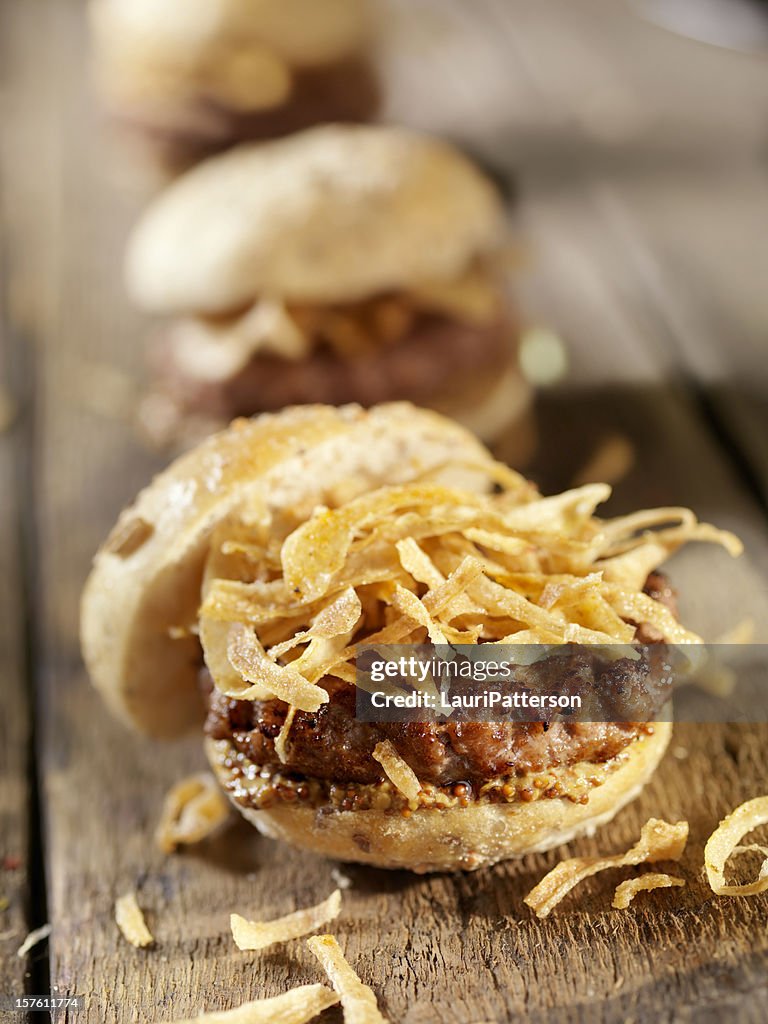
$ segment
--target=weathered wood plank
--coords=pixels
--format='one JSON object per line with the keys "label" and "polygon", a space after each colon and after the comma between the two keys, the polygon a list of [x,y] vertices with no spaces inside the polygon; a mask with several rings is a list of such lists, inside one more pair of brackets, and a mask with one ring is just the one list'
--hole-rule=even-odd
{"label": "weathered wood plank", "polygon": [[[131,735],[110,719],[87,683],[77,653],[77,600],[91,554],[121,507],[159,463],[138,444],[127,417],[130,394],[142,371],[140,338],[147,325],[127,306],[118,277],[122,241],[137,198],[114,187],[81,73],[82,31],[77,3],[52,1],[23,16],[29,30],[44,13],[47,37],[56,39],[55,94],[47,98],[61,127],[51,162],[21,180],[27,163],[16,164],[18,195],[39,187],[43,212],[15,212],[14,237],[22,248],[20,288],[38,296],[29,318],[40,352],[41,445],[37,476],[44,586],[41,590],[44,770],[52,941],[51,971],[60,992],[85,992],[89,1005],[78,1021],[170,1020],[207,1006],[222,1007],[319,977],[316,966],[298,947],[256,958],[234,952],[226,931],[229,911],[271,915],[314,901],[334,887],[331,864],[260,839],[242,824],[189,854],[164,860],[150,841],[163,790],[181,774],[203,764],[198,739],[165,748]],[[654,894],[625,914],[608,909],[614,878],[596,878],[543,924],[531,919],[521,899],[558,853],[471,876],[424,878],[353,868],[338,933],[365,980],[373,984],[392,1019],[413,1023],[527,1020],[761,1019],[767,946],[761,900],[715,900],[700,877],[702,841],[724,810],[766,786],[765,727],[681,727],[671,754],[644,796],[595,839],[571,844],[575,852],[625,848],[650,814],[689,818],[694,838],[681,868],[690,886],[680,894]],[[691,623],[709,630],[749,612],[766,624],[766,548],[763,520],[685,396],[662,385],[660,378],[672,369],[662,315],[582,178],[559,189],[531,165],[523,168],[524,219],[539,253],[525,291],[538,319],[556,328],[571,347],[576,394],[551,396],[541,402],[543,444],[538,469],[548,486],[566,485],[571,469],[581,468],[604,432],[621,431],[635,448],[635,467],[617,488],[616,506],[689,501],[703,514],[746,535],[750,558],[733,564],[700,548],[678,559],[674,570]],[[153,951],[135,951],[120,940],[111,917],[114,897],[135,887],[159,943]],[[563,130],[568,122],[537,96],[524,73],[512,72],[520,91],[513,110],[529,129]],[[455,72],[455,58],[440,56],[430,28],[413,60],[409,89],[429,86]],[[506,8],[489,3],[496,14],[492,64],[497,88],[506,81],[506,47],[516,43]],[[527,26],[539,5],[509,4],[515,25]],[[463,33],[484,23],[452,5],[452,17]],[[452,81],[454,92],[472,110],[475,85]],[[522,142],[497,150],[507,164],[522,150]],[[498,138],[480,133],[486,151],[495,153]],[[40,30],[20,38],[30,55]],[[546,20],[538,20],[535,39],[544,47]],[[538,167],[550,151],[548,142],[538,149]]]}
{"label": "weathered wood plank", "polygon": [[515,158],[565,182],[580,172],[621,171],[641,177],[678,164],[692,151],[727,167],[735,152],[761,153],[768,105],[768,71],[760,54],[743,54],[696,43],[666,31],[638,17],[633,7],[608,0],[581,0],[578,4],[549,0],[533,4],[520,0],[476,0],[469,8],[459,0],[427,0],[414,6],[406,0],[382,0],[388,29],[384,60],[394,69],[387,114],[393,119],[441,131],[480,143],[498,158],[500,146]]}
{"label": "weathered wood plank", "polygon": [[683,171],[658,177],[652,184],[639,180],[614,179],[603,184],[601,198],[606,216],[637,274],[639,290],[645,290],[663,321],[679,362],[694,379],[713,416],[750,466],[765,501],[768,497],[768,359],[766,355],[766,326],[768,322],[768,254],[757,224],[768,224],[768,183],[762,163],[741,156],[725,167],[704,165],[693,179]]}
{"label": "weathered wood plank", "polygon": [[[46,946],[38,947],[23,959],[15,954],[31,928],[45,923],[35,917],[41,910],[32,886],[42,884],[31,861],[30,823],[33,810],[33,790],[30,768],[32,753],[31,697],[26,660],[26,610],[29,582],[24,577],[23,548],[33,529],[25,494],[30,454],[29,361],[22,338],[11,331],[9,309],[13,284],[13,267],[6,231],[10,223],[12,207],[8,137],[0,137],[0,283],[0,692],[3,698],[0,719],[0,995],[7,998],[24,995],[36,979],[45,976]],[[11,99],[9,37],[0,29],[0,107],[7,110]],[[4,24],[9,4],[0,4],[0,24]],[[13,1014],[13,1020],[27,1020],[26,1014]]]}
{"label": "weathered wood plank", "polygon": [[[19,500],[22,434],[12,421],[15,417],[16,390],[11,388],[10,352],[6,333],[2,323],[2,300],[0,291],[0,415],[4,420],[0,425],[0,691],[2,695],[2,713],[0,717],[0,996],[24,995],[29,962],[17,957],[16,952],[30,928],[30,883],[28,822],[31,797],[29,774],[30,738],[30,713],[25,673],[23,608],[26,585],[23,578],[20,554],[22,504]],[[0,266],[0,289],[3,280]]]}

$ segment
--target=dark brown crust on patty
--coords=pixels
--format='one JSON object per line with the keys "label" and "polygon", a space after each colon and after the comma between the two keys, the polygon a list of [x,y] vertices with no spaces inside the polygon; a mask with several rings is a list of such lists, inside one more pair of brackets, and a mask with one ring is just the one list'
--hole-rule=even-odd
{"label": "dark brown crust on patty", "polygon": [[[649,574],[644,587],[644,592],[653,599],[669,608],[677,618],[678,612],[677,592],[671,585],[665,574],[659,571],[655,571]],[[636,627],[636,638],[638,642],[646,644],[661,643],[664,639],[662,634],[654,627],[646,623],[640,624],[634,623]]]}
{"label": "dark brown crust on patty", "polygon": [[411,334],[394,346],[382,346],[355,359],[343,359],[328,349],[318,349],[303,360],[292,361],[269,355],[257,355],[235,377],[224,381],[203,381],[184,372],[175,357],[172,335],[162,344],[157,361],[161,388],[183,409],[225,418],[276,410],[289,405],[317,403],[336,405],[354,402],[367,406],[394,400],[407,400],[421,405],[455,392],[458,396],[478,380],[497,378],[514,358],[516,329],[506,320],[483,328],[435,316],[423,316]]}
{"label": "dark brown crust on patty", "polygon": [[424,723],[420,722],[366,723],[355,718],[355,690],[347,684],[325,679],[331,700],[315,714],[297,711],[291,729],[285,764],[281,765],[274,749],[274,741],[285,719],[287,706],[281,701],[237,702],[215,692],[211,695],[205,733],[215,739],[228,739],[235,749],[256,764],[279,767],[285,772],[337,782],[376,783],[384,777],[380,765],[371,755],[376,744],[388,738],[421,780],[441,787],[460,782],[476,784],[502,774],[535,772],[585,761],[603,763],[620,753],[633,739],[647,731],[646,725],[634,723],[557,723],[471,722]]}

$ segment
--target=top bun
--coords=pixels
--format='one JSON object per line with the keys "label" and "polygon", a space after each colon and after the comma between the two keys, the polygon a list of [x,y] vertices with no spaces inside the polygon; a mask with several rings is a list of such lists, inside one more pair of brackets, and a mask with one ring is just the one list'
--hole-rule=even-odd
{"label": "top bun", "polygon": [[196,623],[205,561],[213,531],[225,518],[265,509],[274,515],[286,510],[298,521],[309,517],[318,504],[337,504],[381,485],[413,482],[430,472],[437,481],[478,491],[490,489],[494,464],[487,450],[465,429],[438,415],[403,403],[392,403],[364,411],[359,407],[304,406],[233,423],[228,430],[210,437],[158,475],[123,514],[97,555],[81,601],[81,638],[84,657],[94,684],[120,716],[153,735],[171,737],[197,723],[203,714],[195,683],[202,661],[199,638],[188,628]]}
{"label": "top bun", "polygon": [[361,47],[367,34],[368,4],[365,0],[92,0],[92,12],[97,31],[107,34],[124,53],[130,50],[146,59],[157,56],[169,65],[177,61],[184,65],[197,55],[207,56],[214,51],[245,50],[252,44],[264,45],[291,65],[302,66],[322,65],[344,57]]}
{"label": "top bun", "polygon": [[182,177],[154,202],[139,223],[129,245],[127,264],[128,287],[140,305],[154,312],[216,314],[242,309],[263,294],[297,301],[328,302],[354,301],[381,292],[457,276],[479,255],[492,251],[501,241],[503,218],[499,197],[492,185],[465,157],[448,144],[397,127],[324,126],[264,145],[242,146],[207,161]]}

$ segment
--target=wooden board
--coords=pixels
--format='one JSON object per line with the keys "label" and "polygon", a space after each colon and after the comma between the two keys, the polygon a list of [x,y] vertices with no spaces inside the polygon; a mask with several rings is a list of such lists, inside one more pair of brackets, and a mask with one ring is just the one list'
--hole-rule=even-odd
{"label": "wooden board", "polygon": [[32,796],[29,775],[31,728],[24,662],[22,614],[26,588],[19,554],[23,506],[19,498],[21,425],[14,426],[16,392],[11,390],[10,344],[0,321],[0,415],[5,420],[0,426],[0,692],[2,696],[2,714],[0,718],[0,994],[18,996],[26,992],[25,976],[30,966],[27,958],[20,959],[15,955],[30,927],[29,898],[31,876],[28,826]]}
{"label": "wooden board", "polygon": [[762,502],[768,501],[768,297],[765,248],[753,224],[768,224],[768,181],[762,161],[740,159],[725,167],[705,167],[692,185],[683,171],[668,175],[651,188],[643,181],[615,181],[603,187],[606,216],[626,248],[626,259],[636,267],[639,289],[647,291],[672,339],[679,362],[694,379],[704,409],[732,447],[738,449]]}
{"label": "wooden board", "polygon": [[[517,168],[524,177],[526,189],[557,208],[578,181],[585,208],[595,213],[582,227],[614,241],[613,273],[628,273],[635,293],[646,296],[656,319],[655,337],[646,339],[656,373],[667,362],[693,378],[703,410],[737,455],[764,503],[768,497],[768,288],[763,226],[768,222],[764,127],[768,111],[768,67],[762,56],[719,49],[674,35],[641,18],[643,3],[617,4],[611,0],[531,4],[492,0],[472,7],[449,1],[443,4],[391,5],[400,12],[389,32],[386,56],[397,73],[388,111],[393,119],[446,131],[486,159],[493,168]],[[581,277],[578,255],[582,234],[565,232],[559,213],[554,219],[560,243],[553,254],[561,271]],[[419,73],[414,51],[435,70],[429,77]]]}
{"label": "wooden board", "polygon": [[[47,957],[44,943],[20,959],[16,954],[30,929],[45,924],[45,905],[37,829],[38,810],[33,773],[31,665],[27,665],[27,624],[25,616],[33,583],[31,575],[24,572],[33,541],[33,526],[29,504],[29,445],[32,421],[29,353],[11,315],[13,259],[9,236],[12,213],[11,164],[4,136],[0,141],[0,343],[0,693],[3,707],[0,716],[0,997],[19,997],[27,992],[47,989]],[[10,55],[7,36],[0,30],[0,67],[8,68]],[[9,108],[9,82],[0,82],[0,100],[5,111]]]}
{"label": "wooden board", "polygon": [[[195,851],[165,860],[150,839],[163,793],[176,778],[204,763],[197,738],[166,747],[129,734],[109,717],[84,677],[77,646],[77,603],[90,558],[119,510],[162,462],[137,440],[129,418],[143,367],[140,339],[150,327],[125,301],[119,275],[123,239],[142,197],[108,149],[82,75],[83,34],[80,5],[71,0],[2,5],[21,96],[3,146],[12,173],[9,232],[14,257],[14,324],[35,340],[37,397],[35,472],[41,585],[38,594],[42,771],[51,921],[50,971],[58,992],[86,994],[87,1009],[71,1019],[84,1023],[168,1020],[319,979],[317,967],[300,946],[256,957],[234,951],[226,930],[229,912],[275,915],[324,897],[335,886],[331,863],[270,843],[240,823]],[[566,390],[541,397],[541,447],[534,470],[549,489],[567,485],[605,436],[619,432],[632,446],[635,464],[617,486],[614,508],[683,502],[745,536],[750,555],[737,563],[701,547],[683,554],[673,567],[689,622],[711,632],[751,614],[762,629],[768,621],[768,553],[764,521],[731,454],[712,433],[684,382],[666,383],[679,365],[666,311],[646,282],[597,186],[585,171],[604,152],[586,144],[583,118],[560,106],[563,78],[542,93],[543,61],[554,14],[565,20],[551,45],[563,48],[573,32],[584,95],[601,96],[602,84],[586,48],[605,6],[585,5],[592,18],[582,25],[567,5],[484,2],[470,15],[462,3],[431,3],[420,33],[397,30],[416,47],[398,58],[410,94],[422,87],[468,120],[479,110],[470,141],[504,171],[517,170],[522,200],[521,219],[537,253],[522,283],[533,318],[557,330],[570,349],[573,374]],[[683,892],[652,894],[624,914],[608,908],[616,876],[593,879],[543,923],[532,920],[521,899],[560,854],[548,854],[470,876],[423,878],[351,867],[343,917],[335,929],[364,979],[373,985],[389,1018],[409,1024],[494,1021],[761,1020],[766,991],[765,900],[714,899],[701,878],[702,841],[726,809],[765,788],[768,732],[764,726],[679,727],[664,765],[644,795],[597,838],[570,844],[577,853],[626,849],[649,814],[689,818],[693,838],[680,868],[689,885]],[[134,951],[119,937],[111,915],[115,897],[134,887],[159,943],[153,951]],[[580,160],[578,175],[546,172],[563,137]],[[455,75],[456,56],[466,46],[489,71],[481,81]],[[755,138],[749,116],[731,140],[748,150]],[[746,95],[760,74],[751,66],[738,96]],[[737,99],[710,98],[725,115]],[[495,101],[480,110],[483,81]],[[29,72],[43,61],[50,77]],[[621,113],[636,92],[624,90]],[[662,46],[671,68],[673,45]]]}

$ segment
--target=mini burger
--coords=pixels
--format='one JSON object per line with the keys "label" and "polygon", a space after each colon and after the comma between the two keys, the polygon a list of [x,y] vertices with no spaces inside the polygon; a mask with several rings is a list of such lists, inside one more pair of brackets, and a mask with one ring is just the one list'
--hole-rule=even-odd
{"label": "mini burger", "polygon": [[156,435],[203,415],[218,422],[294,404],[356,402],[366,406],[402,398],[449,413],[488,440],[505,432],[514,436],[510,458],[528,448],[529,390],[516,364],[518,318],[505,286],[508,252],[503,209],[493,185],[462,155],[448,144],[397,128],[328,126],[262,146],[241,147],[205,162],[176,182],[152,205],[135,230],[126,259],[129,290],[142,309],[171,318],[154,351],[157,391],[145,406],[145,423]]}
{"label": "mini burger", "polygon": [[376,112],[379,88],[368,55],[370,10],[367,0],[90,0],[96,82],[110,111],[152,144],[159,154],[177,163],[241,141],[283,135],[321,122],[366,120]]}
{"label": "mini burger", "polygon": [[[440,416],[402,403],[370,409],[309,406],[238,422],[173,463],[126,510],[98,554],[82,600],[82,645],[93,681],[120,715],[154,735],[168,737],[204,721],[206,755],[233,804],[264,833],[330,857],[416,871],[468,869],[556,846],[609,820],[641,790],[663,756],[672,729],[668,721],[638,721],[370,722],[356,717],[356,651],[358,644],[578,644],[687,643],[699,639],[678,622],[667,583],[653,570],[688,539],[716,540],[737,554],[737,539],[698,522],[687,510],[661,509],[605,521],[594,515],[610,488],[594,484],[548,498],[491,456],[468,432]],[[609,659],[606,668],[626,688],[653,669],[653,657]]]}

